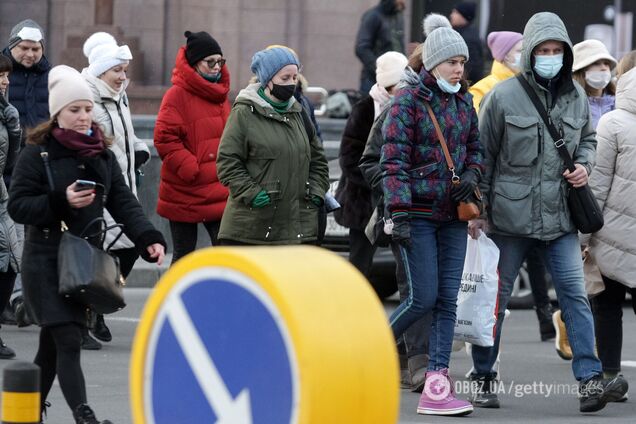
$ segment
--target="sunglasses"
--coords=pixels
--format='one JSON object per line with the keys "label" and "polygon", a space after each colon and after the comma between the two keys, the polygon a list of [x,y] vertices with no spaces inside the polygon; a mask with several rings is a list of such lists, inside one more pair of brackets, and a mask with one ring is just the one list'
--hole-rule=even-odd
{"label": "sunglasses", "polygon": [[210,69],[214,68],[218,63],[220,67],[223,67],[225,65],[226,61],[226,59],[222,58],[223,59],[214,60],[216,59],[207,60],[205,61],[209,67]]}

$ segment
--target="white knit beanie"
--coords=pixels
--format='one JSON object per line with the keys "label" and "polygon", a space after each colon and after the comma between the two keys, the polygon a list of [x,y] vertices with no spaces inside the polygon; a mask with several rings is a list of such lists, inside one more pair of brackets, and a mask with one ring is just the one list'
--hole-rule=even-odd
{"label": "white knit beanie", "polygon": [[97,32],[90,36],[83,45],[83,54],[88,58],[89,64],[88,70],[91,75],[98,77],[110,69],[118,65],[124,64],[128,64],[132,57],[129,47],[125,45],[118,46],[116,40],[111,34],[104,32]]}
{"label": "white knit beanie", "polygon": [[401,53],[393,51],[389,51],[378,57],[376,61],[376,80],[379,85],[385,88],[395,85],[399,82],[403,72],[408,63],[408,59]]}
{"label": "white knit beanie", "polygon": [[49,112],[51,117],[55,117],[64,107],[73,102],[80,100],[87,100],[93,103],[93,95],[86,81],[78,71],[66,65],[59,65],[52,68],[49,73],[48,79],[49,101]]}

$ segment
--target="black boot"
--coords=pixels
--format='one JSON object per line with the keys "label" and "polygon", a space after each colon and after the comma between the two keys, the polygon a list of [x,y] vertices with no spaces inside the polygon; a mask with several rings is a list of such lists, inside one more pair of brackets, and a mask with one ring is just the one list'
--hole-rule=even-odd
{"label": "black boot", "polygon": [[0,339],[0,359],[13,359],[16,355],[14,350],[10,348],[3,342],[1,338]]}
{"label": "black boot", "polygon": [[86,404],[81,404],[73,410],[73,414],[76,424],[112,424],[112,422],[108,420],[101,421],[97,420],[95,415],[92,409]]}
{"label": "black boot", "polygon": [[496,386],[497,382],[495,379],[496,375],[490,375],[488,376],[476,377],[472,376],[470,377],[471,383],[471,388],[472,396],[470,400],[474,407],[489,408],[500,408],[500,405],[496,391]]}
{"label": "black boot", "polygon": [[538,318],[540,329],[540,333],[541,341],[545,341],[553,339],[556,337],[556,331],[553,324],[552,319],[553,310],[551,305],[552,304],[548,303],[544,305],[538,305],[536,308],[536,313]]}
{"label": "black boot", "polygon": [[110,331],[106,325],[104,320],[104,316],[101,314],[96,314],[95,324],[91,331],[94,337],[103,342],[109,342],[113,339]]}
{"label": "black boot", "polygon": [[94,339],[90,336],[87,328],[83,328],[82,331],[82,340],[81,349],[86,350],[100,350],[102,347],[101,343]]}

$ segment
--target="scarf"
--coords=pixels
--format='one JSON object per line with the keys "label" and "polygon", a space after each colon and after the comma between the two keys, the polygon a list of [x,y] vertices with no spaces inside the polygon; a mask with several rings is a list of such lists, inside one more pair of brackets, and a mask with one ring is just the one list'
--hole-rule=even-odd
{"label": "scarf", "polygon": [[384,108],[388,105],[391,100],[392,96],[387,92],[385,88],[380,86],[376,82],[369,91],[369,95],[373,98],[374,102],[374,120],[378,117]]}
{"label": "scarf", "polygon": [[52,130],[52,135],[60,144],[69,149],[77,152],[78,155],[82,157],[95,157],[105,150],[106,146],[104,142],[104,137],[102,132],[96,124],[93,124],[91,128],[93,132],[91,136],[68,129],[64,129],[57,127]]}

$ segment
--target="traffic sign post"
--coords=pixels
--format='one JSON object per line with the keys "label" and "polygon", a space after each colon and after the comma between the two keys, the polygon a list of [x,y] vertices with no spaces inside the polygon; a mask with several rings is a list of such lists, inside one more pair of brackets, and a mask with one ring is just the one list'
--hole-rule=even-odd
{"label": "traffic sign post", "polygon": [[397,423],[399,403],[399,379],[395,343],[382,306],[368,283],[349,263],[332,253],[315,247],[215,248],[198,251],[182,259],[164,275],[146,305],[134,340],[131,370],[131,400],[135,424],[199,423],[248,424],[358,422]]}

